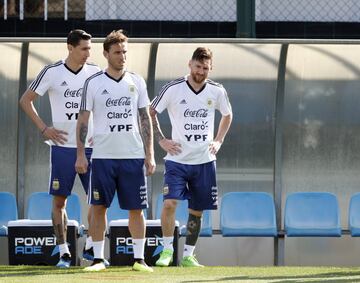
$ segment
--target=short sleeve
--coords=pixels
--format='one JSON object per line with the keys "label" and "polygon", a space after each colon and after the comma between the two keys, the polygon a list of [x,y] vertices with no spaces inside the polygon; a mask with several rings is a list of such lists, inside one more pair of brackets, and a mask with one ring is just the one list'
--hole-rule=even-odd
{"label": "short sleeve", "polygon": [[51,79],[52,75],[51,74],[51,68],[50,70],[49,66],[47,66],[43,68],[43,69],[38,75],[34,81],[29,85],[29,89],[35,92],[39,95],[42,96],[48,91],[51,86]]}

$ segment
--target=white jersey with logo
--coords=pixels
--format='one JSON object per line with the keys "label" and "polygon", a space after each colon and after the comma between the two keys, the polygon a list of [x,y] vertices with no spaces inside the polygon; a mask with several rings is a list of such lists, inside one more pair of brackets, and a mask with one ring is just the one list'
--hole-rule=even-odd
{"label": "white jersey with logo", "polygon": [[116,80],[109,75],[105,71],[101,71],[88,79],[85,83],[81,106],[81,110],[92,111],[94,124],[94,141],[92,158],[105,159],[128,159],[145,158],[145,153],[142,138],[139,131],[138,114],[138,109],[149,106],[149,100],[145,81],[142,77],[136,74],[126,71],[120,79]]}
{"label": "white jersey with logo", "polygon": [[197,92],[192,88],[188,81],[188,75],[169,83],[164,86],[157,97],[153,100],[151,105],[158,113],[162,113],[166,108],[168,112],[172,127],[172,140],[180,143],[182,152],[177,155],[173,155],[167,154],[165,159],[180,163],[193,165],[206,163],[215,160],[217,157],[209,152],[209,143],[213,140],[215,111],[216,109],[220,111],[222,115],[228,115],[232,112],[226,91],[223,86],[208,79],[203,88]]}
{"label": "white jersey with logo", "polygon": [[[60,146],[69,147],[76,147],[76,126],[78,114],[80,108],[83,86],[87,78],[100,71],[98,66],[86,63],[82,68],[75,73],[71,69],[67,67],[64,60],[62,60],[52,64],[45,66],[34,81],[30,84],[29,89],[41,96],[48,92],[51,107],[53,127],[68,133],[66,143]],[[89,128],[88,137],[92,137],[92,120]],[[50,140],[49,144],[53,144]]]}

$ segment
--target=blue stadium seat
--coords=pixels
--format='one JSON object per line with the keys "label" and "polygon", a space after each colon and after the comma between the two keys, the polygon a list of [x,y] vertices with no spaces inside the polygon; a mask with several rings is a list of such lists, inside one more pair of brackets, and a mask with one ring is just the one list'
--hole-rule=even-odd
{"label": "blue stadium seat", "polygon": [[[27,212],[26,217],[27,219],[36,220],[51,220],[52,206],[52,202],[53,196],[45,192],[36,192],[31,194],[28,200]],[[77,194],[73,193],[67,199],[66,211],[69,220],[76,220],[80,225],[82,222],[81,205],[80,200]]]}
{"label": "blue stadium seat", "polygon": [[[53,196],[46,192],[36,192],[31,194],[28,200],[28,204],[27,209],[26,218],[32,220],[51,220],[52,204]],[[66,208],[67,216],[69,220],[75,220],[79,223],[79,228],[78,232],[81,237],[84,232],[84,225],[82,225],[82,220],[81,205],[80,200],[78,194],[73,193],[67,197],[67,201]]]}
{"label": "blue stadium seat", "polygon": [[7,230],[8,221],[14,220],[18,220],[18,216],[17,205],[15,197],[12,193],[6,192],[0,192],[0,236],[7,236],[7,234],[8,228]]}
{"label": "blue stadium seat", "polygon": [[[114,197],[110,206],[107,210],[107,221],[108,223],[113,220],[126,219],[128,219],[129,215],[129,214],[128,210],[121,209],[119,206],[118,201],[117,193],[115,193]],[[147,213],[145,208],[143,211],[146,220],[147,216]]]}
{"label": "blue stadium seat", "polygon": [[348,216],[350,233],[352,237],[359,237],[360,235],[360,193],[357,193],[352,196],[350,200],[349,211]]}
{"label": "blue stadium seat", "polygon": [[243,236],[276,237],[277,235],[275,208],[273,198],[270,194],[262,192],[231,192],[226,194],[222,197],[220,211],[220,227],[222,235],[226,237]]}
{"label": "blue stadium seat", "polygon": [[[187,200],[181,201],[179,199],[176,211],[175,219],[180,222],[179,223],[179,232],[180,236],[185,236],[186,234],[186,227],[188,219],[188,202]],[[201,230],[199,236],[204,237],[211,237],[212,235],[212,222],[211,211],[206,209],[203,213]],[[163,195],[159,194],[157,198],[155,217],[156,219],[160,219],[163,206]]]}
{"label": "blue stadium seat", "polygon": [[338,202],[337,198],[334,194],[326,192],[299,192],[297,193],[293,193],[288,196],[286,200],[284,216],[285,218],[285,231],[287,236],[292,237],[314,237],[318,236],[329,237],[341,237],[341,232],[340,219]]}

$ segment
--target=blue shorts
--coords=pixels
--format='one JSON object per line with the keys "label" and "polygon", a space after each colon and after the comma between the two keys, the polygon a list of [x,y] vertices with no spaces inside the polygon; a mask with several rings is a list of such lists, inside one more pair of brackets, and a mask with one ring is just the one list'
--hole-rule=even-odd
{"label": "blue shorts", "polygon": [[118,201],[121,208],[126,210],[143,209],[148,207],[146,178],[145,176],[144,159],[92,159],[92,167],[90,191],[88,200],[90,204],[99,205],[103,205],[106,207],[110,207],[112,201],[116,190],[118,198]]}
{"label": "blue shorts", "polygon": [[[69,196],[73,188],[74,183],[76,175],[75,167],[76,157],[77,157],[76,148],[72,148],[57,146],[51,146],[50,156],[51,166],[51,173],[50,178],[49,193],[52,195]],[[87,195],[89,186],[90,174],[91,163],[90,161],[92,150],[90,147],[85,149],[86,156],[89,162],[88,172],[84,174],[79,174],[80,179],[85,192]]]}
{"label": "blue shorts", "polygon": [[188,199],[189,204],[189,208],[199,211],[206,210],[212,210],[217,209],[218,201],[218,191],[216,183],[216,162],[214,161],[198,165],[188,165],[166,160],[165,163],[165,182],[163,192],[164,199],[172,199],[183,200]]}

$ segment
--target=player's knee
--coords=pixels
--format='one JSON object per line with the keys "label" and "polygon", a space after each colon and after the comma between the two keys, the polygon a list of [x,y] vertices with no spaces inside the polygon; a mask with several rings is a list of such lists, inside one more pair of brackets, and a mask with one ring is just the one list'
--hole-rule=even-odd
{"label": "player's knee", "polygon": [[60,196],[54,196],[53,201],[53,209],[56,210],[60,210],[65,209],[66,201],[66,197]]}
{"label": "player's knee", "polygon": [[164,200],[163,207],[164,210],[167,211],[174,211],[176,210],[177,202],[176,200],[168,199],[169,200]]}

